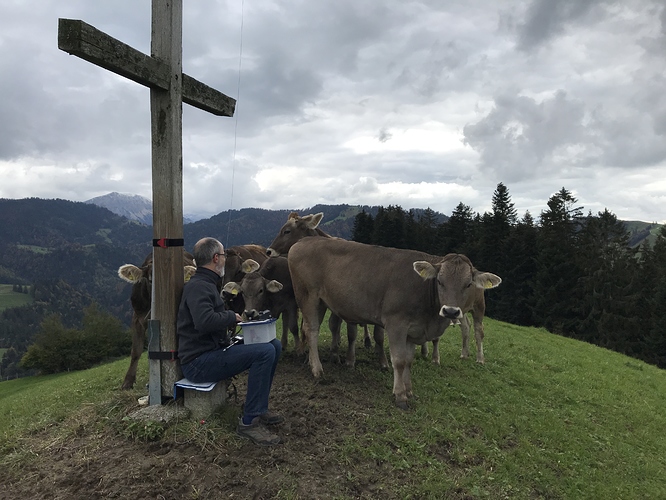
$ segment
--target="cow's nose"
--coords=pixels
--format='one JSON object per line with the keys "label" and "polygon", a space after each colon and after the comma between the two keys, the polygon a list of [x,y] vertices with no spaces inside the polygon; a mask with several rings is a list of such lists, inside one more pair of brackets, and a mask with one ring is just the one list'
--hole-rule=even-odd
{"label": "cow's nose", "polygon": [[459,319],[462,317],[462,313],[461,309],[457,307],[453,307],[444,305],[440,310],[440,316],[452,320]]}
{"label": "cow's nose", "polygon": [[254,309],[250,310],[245,310],[243,314],[247,319],[248,321],[252,321],[256,319],[259,315],[258,311]]}
{"label": "cow's nose", "polygon": [[266,252],[267,253],[269,257],[276,257],[279,255],[274,249],[270,248],[268,248]]}

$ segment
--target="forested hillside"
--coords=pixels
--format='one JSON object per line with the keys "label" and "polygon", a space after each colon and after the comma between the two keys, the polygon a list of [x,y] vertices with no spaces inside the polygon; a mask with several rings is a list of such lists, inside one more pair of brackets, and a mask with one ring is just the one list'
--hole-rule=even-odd
{"label": "forested hillside", "polygon": [[[657,305],[666,303],[666,284],[663,229],[657,224],[618,221],[611,212],[585,215],[569,192],[564,189],[548,201],[548,208],[536,217],[528,213],[519,219],[505,186],[500,184],[492,199],[493,212],[480,214],[460,203],[449,217],[429,209],[408,211],[398,206],[378,207],[339,205],[321,205],[297,211],[301,214],[324,212],[321,228],[333,236],[386,246],[420,249],[439,256],[453,251],[467,254],[478,268],[496,273],[504,280],[500,287],[487,293],[488,316],[518,324],[544,326],[552,331],[614,349],[663,367],[666,359],[663,310]],[[30,286],[36,298],[32,304],[6,310],[0,315],[0,346],[15,363],[33,340],[45,315],[57,312],[67,327],[80,321],[85,307],[93,302],[128,325],[131,317],[130,285],[119,279],[116,270],[125,263],[140,264],[152,250],[152,227],[118,216],[104,208],[90,204],[32,198],[20,200],[0,200],[0,284]],[[215,236],[228,246],[251,243],[268,246],[292,210],[241,209],[229,211],[184,226],[185,249],[204,236]],[[9,364],[6,358],[0,368]]]}

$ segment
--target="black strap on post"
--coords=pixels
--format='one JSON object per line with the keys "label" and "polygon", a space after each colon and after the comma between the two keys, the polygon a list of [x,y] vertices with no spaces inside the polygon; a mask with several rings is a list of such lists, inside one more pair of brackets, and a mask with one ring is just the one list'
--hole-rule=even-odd
{"label": "black strap on post", "polygon": [[157,360],[174,361],[178,359],[178,355],[177,351],[148,351],[148,359]]}
{"label": "black strap on post", "polygon": [[160,238],[158,239],[153,239],[153,247],[160,247],[164,248],[171,247],[184,247],[184,238],[177,239],[167,238]]}

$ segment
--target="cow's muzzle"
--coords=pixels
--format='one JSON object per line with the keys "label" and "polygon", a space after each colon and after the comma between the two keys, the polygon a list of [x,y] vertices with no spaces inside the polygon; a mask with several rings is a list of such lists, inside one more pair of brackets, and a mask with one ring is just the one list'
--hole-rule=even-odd
{"label": "cow's muzzle", "polygon": [[255,308],[250,310],[245,310],[242,315],[243,321],[263,321],[271,318],[270,310],[258,311]]}
{"label": "cow's muzzle", "polygon": [[461,319],[463,315],[462,310],[458,307],[454,307],[445,305],[441,307],[439,314],[441,316],[452,321]]}

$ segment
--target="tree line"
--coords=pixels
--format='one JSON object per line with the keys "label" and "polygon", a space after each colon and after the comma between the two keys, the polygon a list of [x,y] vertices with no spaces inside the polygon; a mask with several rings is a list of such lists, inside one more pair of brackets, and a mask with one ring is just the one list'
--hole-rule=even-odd
{"label": "tree line", "polygon": [[434,211],[429,209],[418,216],[397,206],[381,207],[374,217],[362,210],[355,218],[352,239],[360,242],[390,247],[414,249],[437,255],[460,253],[467,255],[478,269],[495,273],[503,279],[502,285],[487,295],[487,316],[517,325],[543,327],[551,332],[584,341],[623,353],[666,369],[666,226],[662,227],[653,246],[646,242],[637,247],[629,246],[630,234],[623,222],[607,209],[596,214],[585,213],[571,192],[563,188],[551,197],[536,220],[528,211],[519,218],[506,186],[500,182],[492,196],[492,211],[479,214],[460,202],[446,222],[438,222]]}

